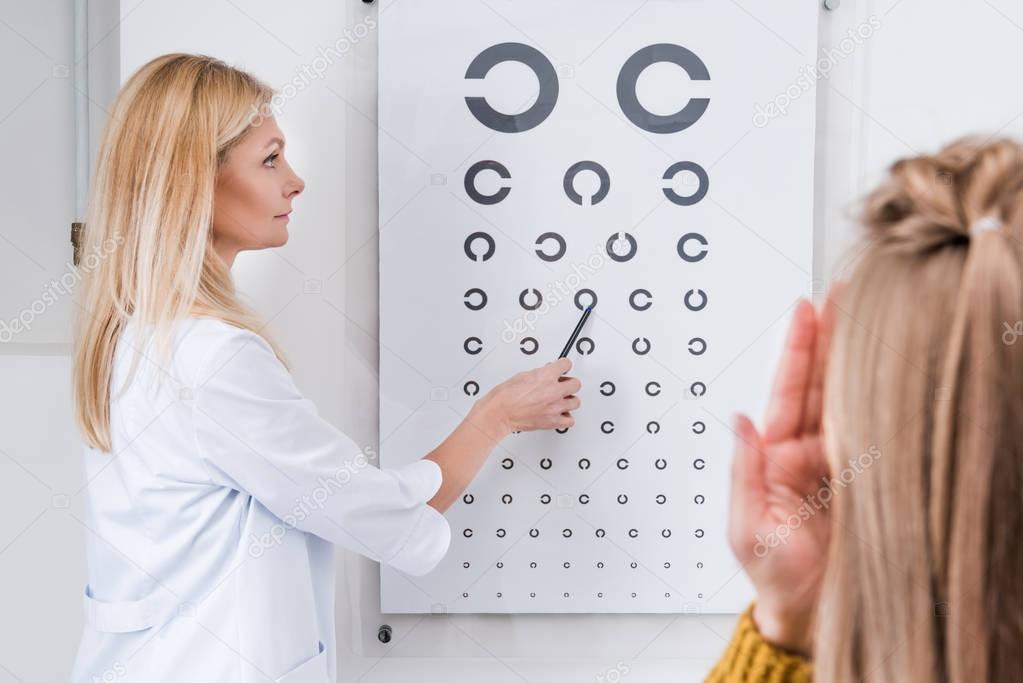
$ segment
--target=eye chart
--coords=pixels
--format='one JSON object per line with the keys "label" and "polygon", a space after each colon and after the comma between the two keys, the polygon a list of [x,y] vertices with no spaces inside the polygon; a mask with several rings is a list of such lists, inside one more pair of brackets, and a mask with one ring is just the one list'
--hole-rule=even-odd
{"label": "eye chart", "polygon": [[453,532],[449,552],[433,572],[417,578],[381,566],[381,606],[383,613],[572,612],[738,612],[753,595],[729,548],[726,535],[733,412],[761,418],[786,324],[797,297],[811,294],[815,90],[800,77],[817,58],[817,4],[715,0],[576,0],[540,1],[458,0],[442,3],[393,0],[381,2],[379,59],[380,453],[382,467],[397,467],[426,455],[460,423],[476,399],[515,373],[554,361],[587,304],[595,309],[570,355],[583,386],[574,428],[513,434],[503,441],[446,516]]}

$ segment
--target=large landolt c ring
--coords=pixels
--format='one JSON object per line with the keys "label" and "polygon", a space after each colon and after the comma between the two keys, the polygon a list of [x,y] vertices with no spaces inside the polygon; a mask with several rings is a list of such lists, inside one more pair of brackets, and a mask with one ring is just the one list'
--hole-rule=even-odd
{"label": "large landolt c ring", "polygon": [[464,98],[472,115],[487,127],[498,132],[515,133],[530,130],[544,121],[553,111],[559,95],[559,84],[556,72],[550,61],[540,52],[534,48],[521,43],[507,42],[488,47],[475,57],[468,67],[465,75],[465,79],[483,79],[492,68],[498,64],[510,61],[522,63],[531,68],[539,81],[539,91],[536,101],[525,111],[519,114],[507,114],[497,111],[482,97],[477,96]]}

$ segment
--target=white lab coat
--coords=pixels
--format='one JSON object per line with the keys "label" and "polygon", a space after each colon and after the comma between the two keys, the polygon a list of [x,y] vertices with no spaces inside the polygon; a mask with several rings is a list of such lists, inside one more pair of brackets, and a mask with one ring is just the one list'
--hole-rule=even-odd
{"label": "white lab coat", "polygon": [[136,381],[119,396],[130,363],[136,325],[131,320],[117,346],[112,377],[111,423],[113,455],[85,447],[84,459],[87,487],[86,540],[89,571],[84,593],[85,625],[71,680],[76,683],[106,682],[326,683],[335,681],[334,571],[332,542],[413,575],[428,573],[447,552],[451,531],[444,516],[425,503],[441,486],[441,470],[434,461],[420,460],[395,470],[383,470],[347,436],[318,416],[315,406],[301,395],[290,375],[260,336],[205,316],[178,322],[173,366],[162,370],[143,358]]}

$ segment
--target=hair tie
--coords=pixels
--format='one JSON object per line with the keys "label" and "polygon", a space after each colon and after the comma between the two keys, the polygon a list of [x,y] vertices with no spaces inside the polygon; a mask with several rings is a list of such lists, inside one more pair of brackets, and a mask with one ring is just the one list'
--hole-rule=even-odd
{"label": "hair tie", "polygon": [[970,225],[969,232],[971,236],[976,236],[983,232],[994,230],[995,231],[1000,230],[1003,226],[1002,221],[993,215],[987,215],[976,220]]}

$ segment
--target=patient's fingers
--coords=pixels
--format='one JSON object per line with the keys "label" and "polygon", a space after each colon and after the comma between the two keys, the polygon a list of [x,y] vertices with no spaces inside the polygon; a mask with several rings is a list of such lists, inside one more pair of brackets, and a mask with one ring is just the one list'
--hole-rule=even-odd
{"label": "patient's fingers", "polygon": [[811,373],[816,332],[816,319],[813,303],[801,298],[795,309],[776,374],[768,405],[763,432],[763,441],[768,442],[797,437],[802,424],[805,398]]}
{"label": "patient's fingers", "polygon": [[837,310],[836,303],[841,290],[842,283],[835,283],[829,291],[816,322],[816,341],[814,351],[813,367],[803,412],[802,433],[819,432],[821,425],[823,406],[824,378]]}

